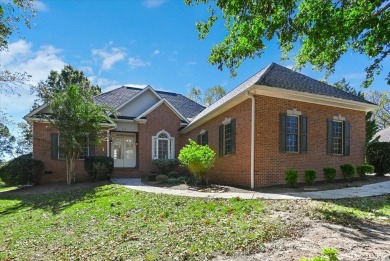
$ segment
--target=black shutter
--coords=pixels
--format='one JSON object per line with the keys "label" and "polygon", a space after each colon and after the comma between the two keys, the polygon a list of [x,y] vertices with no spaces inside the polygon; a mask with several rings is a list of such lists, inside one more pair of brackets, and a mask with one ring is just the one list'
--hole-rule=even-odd
{"label": "black shutter", "polygon": [[350,123],[347,121],[345,121],[344,124],[344,155],[349,156],[350,154]]}
{"label": "black shutter", "polygon": [[280,116],[280,142],[279,146],[280,152],[286,152],[286,113],[281,113]]}
{"label": "black shutter", "polygon": [[201,145],[208,145],[208,131],[206,131],[203,136],[204,138],[204,144]]}
{"label": "black shutter", "polygon": [[219,155],[221,158],[224,154],[223,149],[224,138],[223,140],[224,136],[223,138],[224,135],[223,134],[224,128],[223,127],[225,126],[221,125],[219,127]]}
{"label": "black shutter", "polygon": [[200,145],[202,145],[201,135],[199,134],[197,137],[197,143]]}
{"label": "black shutter", "polygon": [[95,137],[91,136],[89,136],[89,155],[85,155],[88,156],[95,156],[95,147],[96,141]]}
{"label": "black shutter", "polygon": [[327,121],[327,154],[333,154],[332,152],[333,138],[332,134],[333,120],[329,119]]}
{"label": "black shutter", "polygon": [[231,137],[232,135],[231,140],[231,154],[236,154],[236,119],[232,119],[231,122]]}
{"label": "black shutter", "polygon": [[52,133],[51,136],[51,159],[58,159],[58,133]]}
{"label": "black shutter", "polygon": [[300,121],[300,152],[303,153],[307,153],[307,117],[305,116],[301,116],[299,117]]}

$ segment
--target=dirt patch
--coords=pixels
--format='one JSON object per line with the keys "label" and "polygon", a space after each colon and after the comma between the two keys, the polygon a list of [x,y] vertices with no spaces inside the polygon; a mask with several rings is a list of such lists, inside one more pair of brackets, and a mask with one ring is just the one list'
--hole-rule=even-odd
{"label": "dirt patch", "polygon": [[366,261],[370,260],[374,261],[386,261],[390,259],[382,259],[390,254],[390,223],[385,223],[381,224],[364,221],[350,223],[346,226],[314,220],[309,218],[308,211],[319,202],[307,200],[301,200],[289,205],[282,209],[280,204],[276,207],[277,204],[271,204],[271,209],[267,210],[272,214],[273,218],[278,218],[285,224],[293,230],[294,227],[299,227],[295,234],[296,236],[289,239],[281,239],[266,243],[260,248],[258,253],[251,255],[238,255],[231,257],[218,256],[214,260],[223,261],[253,261],[257,260],[266,261],[293,261],[317,256],[321,256],[321,251],[325,248],[335,248],[338,252],[339,260],[348,261]]}
{"label": "dirt patch", "polygon": [[222,260],[226,261],[231,260],[240,261],[263,260],[261,261],[294,260],[299,260],[302,258],[311,258],[317,256],[321,256],[321,252],[323,248],[330,247],[337,249],[339,260],[352,261],[362,260],[366,261],[370,260],[381,261],[385,256],[390,255],[390,229],[385,227],[367,227],[355,228],[326,223],[311,221],[309,227],[303,230],[303,237],[288,240],[284,239],[274,241],[270,243],[266,243],[261,253],[249,256],[236,256],[227,258],[223,257],[217,257],[216,260]]}

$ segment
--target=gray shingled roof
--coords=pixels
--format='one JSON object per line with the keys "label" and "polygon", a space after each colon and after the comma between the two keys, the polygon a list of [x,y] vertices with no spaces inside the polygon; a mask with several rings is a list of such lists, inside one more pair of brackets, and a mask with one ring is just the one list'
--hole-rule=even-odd
{"label": "gray shingled roof", "polygon": [[[172,105],[186,118],[193,118],[202,111],[204,107],[188,98],[180,94],[170,92],[160,91],[155,92],[160,95],[161,98],[165,98]],[[95,100],[98,104],[107,105],[115,108],[123,104],[127,101],[133,96],[144,89],[124,86],[105,93],[103,93],[95,97]],[[129,115],[132,116],[139,116],[137,115]]]}
{"label": "gray shingled roof", "polygon": [[219,100],[205,109],[192,120],[186,128],[188,128],[207,115],[211,113],[216,109],[224,105],[229,101],[247,91],[252,85],[261,85],[271,87],[281,88],[295,91],[327,96],[338,98],[370,104],[374,104],[367,101],[360,97],[356,96],[314,79],[284,67],[275,63],[272,63],[261,70],[247,80],[242,83]]}
{"label": "gray shingled roof", "polygon": [[276,87],[296,91],[322,95],[354,101],[372,104],[361,97],[356,96],[349,93],[336,88],[332,86],[309,77],[277,64],[273,63],[269,66],[268,72],[260,79],[255,84],[262,85],[272,87]]}

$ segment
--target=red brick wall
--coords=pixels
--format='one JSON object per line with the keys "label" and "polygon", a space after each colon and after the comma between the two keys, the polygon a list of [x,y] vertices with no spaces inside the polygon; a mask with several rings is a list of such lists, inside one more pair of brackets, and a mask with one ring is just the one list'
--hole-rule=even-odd
{"label": "red brick wall", "polygon": [[[260,96],[256,96],[256,108],[255,157],[255,182],[256,186],[260,186],[284,183],[284,171],[288,168],[293,168],[298,170],[300,174],[300,181],[303,182],[303,171],[309,169],[315,169],[319,180],[323,180],[323,167],[335,167],[338,172],[338,178],[341,178],[339,166],[346,163],[350,163],[355,165],[362,164],[364,160],[365,132],[365,112],[320,105],[283,99]],[[279,117],[280,113],[284,113],[295,108],[303,113],[301,114],[307,116],[308,126],[308,149],[307,153],[283,153],[279,152]],[[350,156],[343,156],[327,155],[326,151],[327,145],[327,119],[331,119],[338,115],[343,116],[351,125]]]}
{"label": "red brick wall", "polygon": [[[332,166],[338,170],[338,178],[342,177],[338,165],[349,163],[357,165],[364,162],[365,124],[365,112],[351,110],[282,99],[256,95],[255,145],[255,187],[277,184],[284,184],[284,171],[288,168],[296,168],[300,174],[300,181],[303,181],[303,171],[307,169],[315,169],[319,180],[323,179],[322,168]],[[216,163],[209,176],[211,181],[222,184],[231,184],[250,187],[250,144],[251,122],[251,100],[249,99],[196,128],[183,136],[183,145],[190,138],[195,140],[201,129],[208,131],[210,147],[217,153]],[[279,115],[295,108],[308,118],[308,152],[304,154],[300,153],[279,153]],[[326,154],[327,119],[341,114],[351,125],[351,149],[350,156],[335,156]],[[218,127],[226,117],[236,118],[236,155],[222,157],[218,157]]]}
{"label": "red brick wall", "polygon": [[[250,183],[250,147],[251,113],[251,100],[249,99],[232,108],[218,116],[196,128],[182,137],[183,146],[187,143],[189,138],[197,141],[197,137],[202,129],[208,132],[208,137],[209,145],[216,153],[216,161],[208,176],[210,182],[222,184],[228,184],[244,186],[248,186]],[[219,127],[225,118],[236,118],[236,154],[219,157]]]}
{"label": "red brick wall", "polygon": [[176,159],[181,147],[180,136],[179,132],[180,124],[180,120],[176,114],[168,107],[164,103],[157,108],[153,111],[147,115],[147,124],[139,124],[139,140],[138,144],[139,162],[139,169],[142,174],[146,175],[153,171],[157,170],[152,166],[151,162],[152,158],[152,136],[155,136],[159,131],[164,130],[168,132],[171,137],[175,137],[175,155]]}
{"label": "red brick wall", "polygon": [[[66,167],[65,160],[51,159],[51,133],[58,133],[58,131],[47,123],[34,122],[33,129],[33,157],[43,161],[45,165],[44,167],[46,172],[51,170],[52,174],[46,174],[41,178],[41,183],[56,182],[66,182]],[[90,176],[86,172],[84,168],[84,160],[78,160],[75,165],[76,177],[76,181],[83,181],[90,180]],[[103,143],[95,148],[95,155],[106,155],[106,142]]]}

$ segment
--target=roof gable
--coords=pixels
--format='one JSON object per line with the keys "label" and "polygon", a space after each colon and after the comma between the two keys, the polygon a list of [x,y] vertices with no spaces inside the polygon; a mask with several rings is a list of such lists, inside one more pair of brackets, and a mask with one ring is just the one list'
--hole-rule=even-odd
{"label": "roof gable", "polygon": [[141,119],[146,116],[153,111],[163,104],[167,105],[167,107],[171,109],[180,119],[188,123],[189,122],[187,118],[182,115],[170,102],[165,99],[162,99],[151,107],[149,108],[138,116],[136,119]]}

